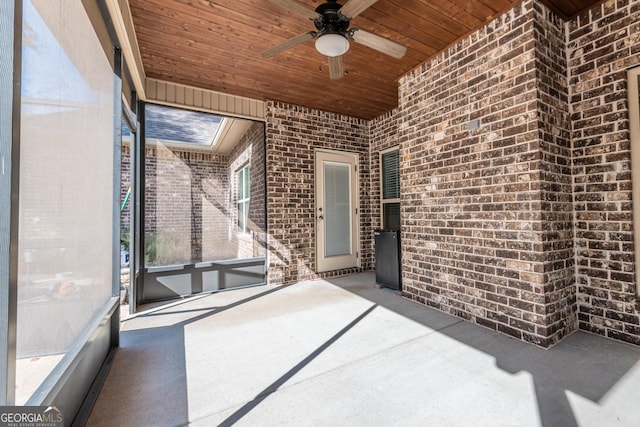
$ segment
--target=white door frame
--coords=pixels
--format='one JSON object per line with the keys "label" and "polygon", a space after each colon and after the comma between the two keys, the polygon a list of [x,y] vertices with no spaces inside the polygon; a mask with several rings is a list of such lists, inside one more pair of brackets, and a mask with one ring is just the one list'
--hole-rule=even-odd
{"label": "white door frame", "polygon": [[[635,249],[635,259],[636,265],[635,272],[637,284],[640,279],[640,222],[637,218],[640,218],[640,167],[640,130],[640,67],[636,67],[627,71],[630,130],[630,149],[631,153],[632,193],[633,232]],[[640,298],[640,286],[636,286],[636,295]]]}
{"label": "white door frame", "polygon": [[[316,233],[316,272],[323,272],[356,267],[360,267],[360,210],[358,165],[359,157],[358,153],[321,149],[315,149],[315,207]],[[351,205],[350,214],[351,238],[350,253],[345,255],[325,257],[325,218],[326,213],[324,191],[324,163],[348,164],[350,173],[350,199]]]}

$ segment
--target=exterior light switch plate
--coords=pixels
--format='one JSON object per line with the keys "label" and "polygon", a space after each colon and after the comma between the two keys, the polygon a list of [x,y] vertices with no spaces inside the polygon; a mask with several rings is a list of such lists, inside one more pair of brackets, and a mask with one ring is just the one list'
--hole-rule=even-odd
{"label": "exterior light switch plate", "polygon": [[470,121],[467,126],[467,127],[469,131],[477,129],[480,127],[480,121],[479,119],[475,119],[477,120]]}

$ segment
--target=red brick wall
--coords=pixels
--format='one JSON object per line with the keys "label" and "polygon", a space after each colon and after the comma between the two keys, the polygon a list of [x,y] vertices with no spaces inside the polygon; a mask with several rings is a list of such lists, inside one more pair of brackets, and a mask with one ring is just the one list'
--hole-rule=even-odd
{"label": "red brick wall", "polygon": [[[370,218],[368,128],[365,120],[280,103],[268,102],[266,114],[267,196],[267,210],[269,241],[269,259],[268,284],[290,283],[311,278],[341,275],[372,268],[371,242],[373,231]],[[359,154],[359,163],[361,238],[362,267],[315,275],[315,229],[316,225],[314,201],[314,152],[315,148],[320,148],[355,152]]]}
{"label": "red brick wall", "polygon": [[634,279],[634,256],[631,190],[629,119],[626,69],[640,64],[640,1],[609,0],[569,22],[568,70],[573,142],[573,175],[576,213],[575,234],[577,264],[578,310],[580,328],[602,335],[640,345],[640,309],[636,294],[637,284]]}
{"label": "red brick wall", "polygon": [[[398,122],[401,142],[403,266],[406,293],[413,299],[483,325],[544,346],[550,346],[577,328],[640,345],[640,314],[634,273],[631,198],[630,152],[626,69],[640,64],[638,27],[640,20],[640,1],[607,1],[564,24],[537,1],[527,1],[401,79],[399,112],[370,122],[372,195],[377,191],[375,155],[392,136],[387,127]],[[465,126],[474,119],[481,119],[478,130]]]}
{"label": "red brick wall", "polygon": [[[131,185],[131,180],[130,145],[123,144],[121,150],[121,176],[120,207],[124,203],[128,190]],[[123,211],[122,209],[120,218],[121,230],[126,230],[130,229],[133,200],[131,195]]]}
{"label": "red brick wall", "polygon": [[563,54],[564,50],[563,24],[538,3],[526,1],[404,77],[400,81],[400,116],[403,277],[406,294],[415,300],[479,324],[545,347],[552,345],[576,327],[572,263],[570,152],[567,128],[567,96]]}
{"label": "red brick wall", "polygon": [[552,344],[577,329],[574,244],[573,246],[573,202],[571,168],[571,147],[566,58],[565,23],[537,1],[534,5],[534,30],[536,53],[537,109],[540,155],[540,181],[542,223],[541,228],[542,248],[544,255],[544,282],[546,330],[538,326],[538,334],[553,337],[549,340]]}

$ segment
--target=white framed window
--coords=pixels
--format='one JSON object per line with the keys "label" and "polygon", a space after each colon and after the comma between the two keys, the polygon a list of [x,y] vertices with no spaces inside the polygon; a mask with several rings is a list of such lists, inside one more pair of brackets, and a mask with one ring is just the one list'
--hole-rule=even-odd
{"label": "white framed window", "polygon": [[241,233],[249,233],[248,225],[250,198],[250,166],[248,164],[237,171],[236,188],[237,221],[238,228]]}
{"label": "white framed window", "polygon": [[399,149],[397,146],[380,152],[381,190],[381,225],[384,230],[400,230],[400,187],[399,164]]}

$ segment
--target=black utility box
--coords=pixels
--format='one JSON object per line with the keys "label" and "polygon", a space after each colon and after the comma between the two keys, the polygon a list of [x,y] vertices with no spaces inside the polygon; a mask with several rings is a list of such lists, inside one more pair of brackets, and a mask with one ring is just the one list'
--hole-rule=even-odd
{"label": "black utility box", "polygon": [[393,289],[401,290],[401,273],[400,262],[401,258],[400,249],[400,232],[397,230],[388,231],[384,230],[375,230],[374,234],[375,240],[375,264],[376,282]]}

